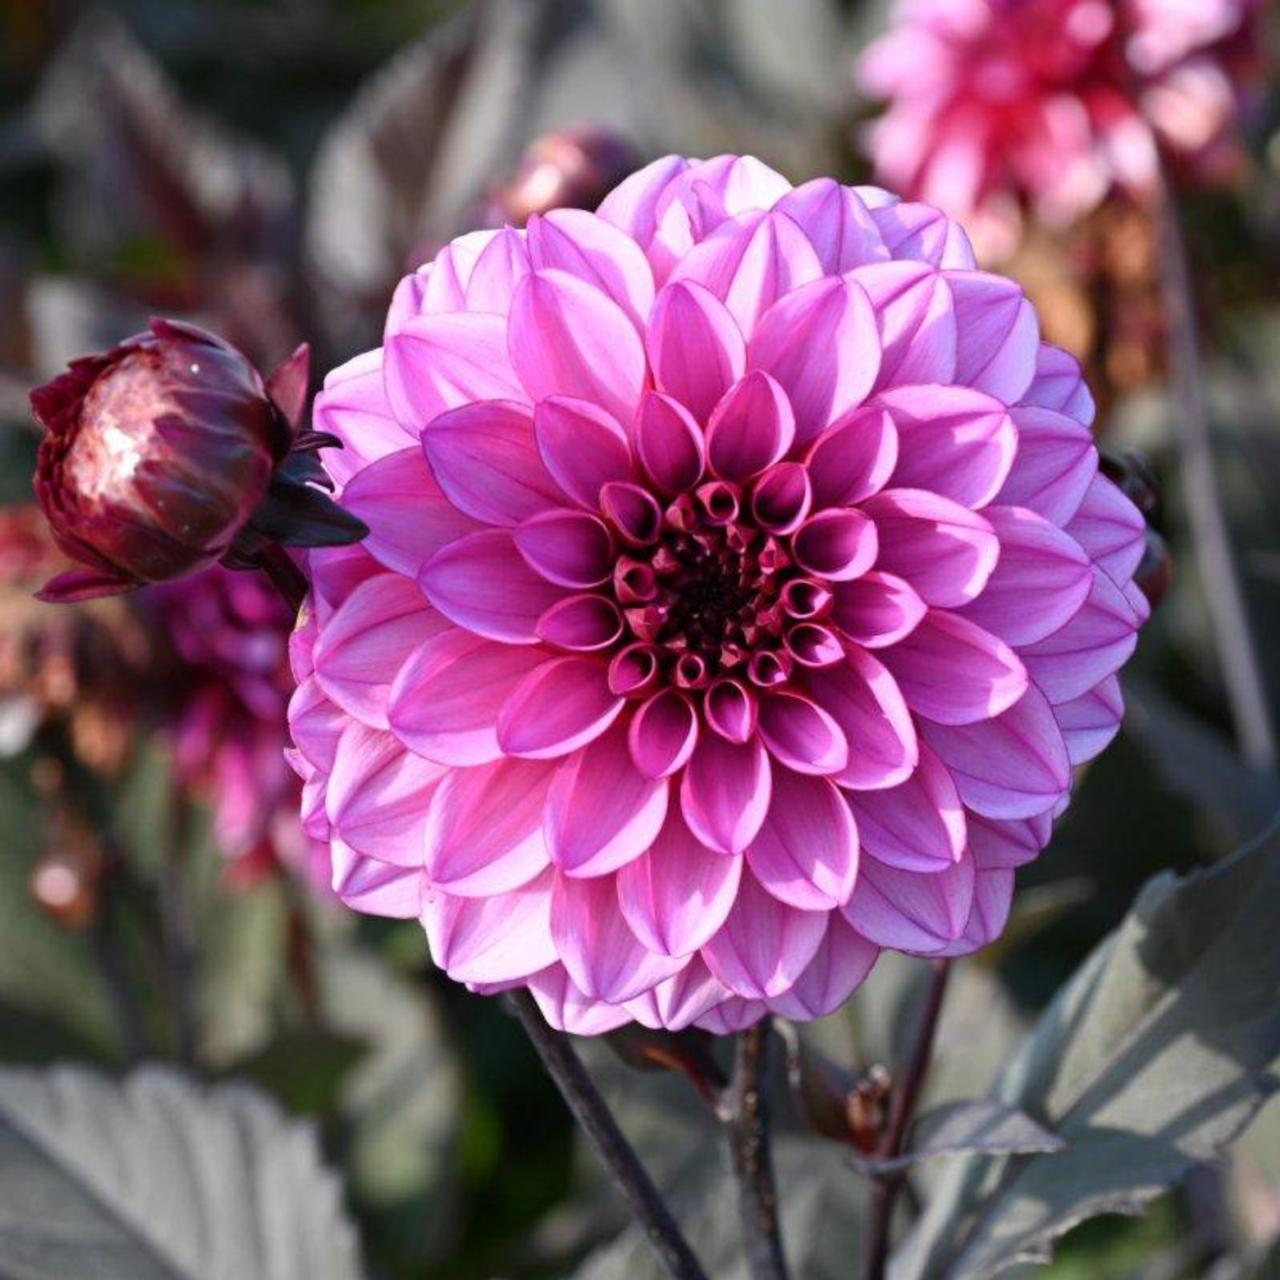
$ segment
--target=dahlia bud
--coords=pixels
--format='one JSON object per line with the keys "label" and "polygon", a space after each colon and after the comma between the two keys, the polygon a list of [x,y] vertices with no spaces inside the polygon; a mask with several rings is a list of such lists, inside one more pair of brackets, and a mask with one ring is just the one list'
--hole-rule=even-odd
{"label": "dahlia bud", "polygon": [[243,354],[216,336],[188,324],[156,319],[148,332],[136,335],[108,352],[75,360],[66,372],[30,395],[33,412],[47,432],[39,448],[35,493],[61,549],[85,567],[56,576],[39,595],[45,600],[64,601],[108,594],[189,574],[223,558],[239,565],[250,563],[270,539],[292,545],[333,545],[359,540],[365,528],[312,486],[329,484],[315,456],[316,449],[336,442],[327,436],[295,430],[305,404],[308,354],[304,346],[265,384]]}
{"label": "dahlia bud", "polygon": [[619,135],[597,126],[579,126],[540,136],[529,144],[510,182],[491,194],[498,220],[522,225],[532,216],[563,207],[594,209],[611,189],[640,164],[634,148]]}

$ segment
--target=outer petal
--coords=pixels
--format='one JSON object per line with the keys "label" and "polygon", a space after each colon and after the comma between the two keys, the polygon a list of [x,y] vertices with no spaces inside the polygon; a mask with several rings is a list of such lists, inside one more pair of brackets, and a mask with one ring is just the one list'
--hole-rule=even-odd
{"label": "outer petal", "polygon": [[756,836],[768,810],[771,791],[771,774],[767,750],[758,737],[740,747],[713,733],[702,733],[685,770],[681,785],[681,806],[687,824],[701,842],[724,853],[742,853]]}
{"label": "outer petal", "polygon": [[1118,732],[1123,716],[1124,704],[1117,678],[1112,675],[1089,692],[1055,707],[1054,714],[1063,737],[1072,765],[1077,766],[1094,758],[1109,745]]}
{"label": "outer petal", "polygon": [[606,294],[639,326],[648,317],[654,301],[654,278],[648,261],[634,239],[595,213],[573,208],[560,208],[530,219],[527,232],[530,258],[536,269],[556,268],[567,272]]}
{"label": "outer petal", "polygon": [[509,227],[497,231],[477,256],[463,289],[465,306],[450,306],[448,310],[466,310],[472,312],[486,312],[504,316],[508,314],[514,289],[530,270],[531,266],[524,233]]}
{"label": "outer petal", "polygon": [[1033,861],[1047,844],[1052,831],[1052,817],[1046,813],[1029,820],[998,821],[971,814],[968,818],[969,846],[978,867],[1013,869]]}
{"label": "outer petal", "polygon": [[882,350],[877,388],[909,384],[950,384],[955,377],[957,344],[956,319],[952,296],[943,277],[929,265],[910,261],[880,262],[854,272],[852,278],[866,291],[875,312]]}
{"label": "outer petal", "polygon": [[894,258],[915,260],[928,263],[937,268],[969,269],[975,267],[975,259],[967,236],[959,224],[936,208],[925,204],[906,202],[879,204],[868,198],[870,189],[854,188],[872,206],[872,218]]}
{"label": "outer petal", "polygon": [[1027,507],[1059,527],[1068,524],[1081,505],[1097,470],[1097,454],[1090,432],[1072,419],[1049,410],[1019,406],[1011,413],[1019,433],[1018,457],[997,499],[1003,504]]}
{"label": "outer petal", "polygon": [[631,175],[606,196],[598,210],[598,215],[624,231],[643,247],[647,246],[653,237],[660,204],[674,179],[688,169],[690,162],[681,156],[672,155],[658,159]]}
{"label": "outer petal", "polygon": [[1015,281],[981,272],[949,272],[946,277],[954,299],[957,334],[956,382],[987,392],[1007,404],[1014,404],[1029,387],[1034,376],[1039,348],[1039,328],[1033,308]]}
{"label": "outer petal", "polygon": [[841,915],[834,913],[829,917],[826,936],[804,971],[789,989],[767,1002],[771,1012],[796,1020],[808,1020],[828,1016],[842,1006],[867,977],[880,953],[880,948],[859,935]]}
{"label": "outer petal", "polygon": [[1072,418],[1082,425],[1089,426],[1094,418],[1095,404],[1083,377],[1079,362],[1075,357],[1056,347],[1043,342],[1038,352],[1035,378],[1023,397],[1023,403],[1055,411]]}
{"label": "outer petal", "polygon": [[698,422],[706,422],[716,403],[742,375],[745,367],[745,343],[738,325],[722,302],[707,289],[691,281],[678,281],[660,291],[647,327],[646,346],[657,389],[674,397],[692,413]]}
{"label": "outer petal", "polygon": [[939,952],[962,933],[967,923],[974,896],[975,870],[972,857],[967,854],[942,872],[926,875],[887,866],[870,857],[864,859],[858,883],[850,903],[843,909],[846,918],[862,936],[879,945],[903,951],[927,954]]}
{"label": "outer petal", "polygon": [[1065,530],[1118,585],[1130,580],[1141,561],[1145,546],[1146,522],[1136,507],[1106,476],[1095,475],[1077,511]]}
{"label": "outer petal", "polygon": [[364,913],[395,918],[409,919],[419,915],[422,902],[424,878],[420,868],[404,868],[361,855],[337,838],[330,840],[331,884],[333,891],[347,906]]}
{"label": "outer petal", "polygon": [[415,442],[415,437],[395,420],[384,389],[383,350],[379,348],[358,355],[329,373],[313,404],[312,421],[315,429],[335,434],[342,441],[343,449],[327,451],[324,467],[339,486],[344,485],[353,474],[388,454],[404,449]]}
{"label": "outer petal", "polygon": [[713,977],[700,957],[694,956],[679,973],[657,985],[627,1004],[628,1012],[641,1024],[652,1029],[664,1028],[674,1031],[682,1030],[707,1013],[716,1005],[730,998],[728,990]]}
{"label": "outer petal", "polygon": [[590,1036],[605,1034],[631,1020],[627,1008],[590,998],[583,994],[569,976],[563,965],[557,963],[530,978],[528,986],[544,1017],[553,1028],[573,1035]]}
{"label": "outer petal", "polygon": [[736,897],[742,870],[742,858],[724,856],[703,847],[689,831],[677,809],[671,809],[660,833],[646,852],[620,869],[616,878],[620,909],[635,935],[648,950],[662,955],[685,956],[697,950],[722,926]]}
{"label": "outer petal", "polygon": [[840,275],[864,264],[886,260],[889,253],[869,210],[855,191],[827,178],[817,178],[798,187],[784,195],[775,206],[777,212],[788,215],[803,230],[816,251],[824,272],[830,275]]}

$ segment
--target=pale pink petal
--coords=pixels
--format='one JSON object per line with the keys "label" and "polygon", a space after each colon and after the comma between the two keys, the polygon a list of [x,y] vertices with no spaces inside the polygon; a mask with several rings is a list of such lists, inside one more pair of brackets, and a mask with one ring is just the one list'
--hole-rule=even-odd
{"label": "pale pink petal", "polygon": [[919,754],[913,721],[898,685],[883,665],[872,655],[856,647],[849,648],[844,663],[810,674],[809,693],[838,723],[849,746],[847,764],[832,778],[838,784],[858,791],[896,786],[915,768]]}
{"label": "pale pink petal", "polygon": [[851,580],[862,575],[876,563],[880,542],[876,522],[861,511],[850,508],[828,508],[811,517],[797,530],[792,543],[793,554],[801,567],[824,579],[836,582]]}
{"label": "pale pink petal", "polygon": [[932,608],[912,634],[879,655],[895,678],[909,706],[918,713],[943,724],[969,724],[996,716],[1017,701],[1028,687],[1028,673],[1018,655],[1003,641],[955,614]]}
{"label": "pale pink petal", "polygon": [[692,413],[697,422],[706,422],[714,406],[745,371],[745,343],[740,329],[722,302],[707,289],[689,280],[668,285],[659,294],[648,322],[646,346],[657,389],[675,398]]}
{"label": "pale pink petal", "polygon": [[929,265],[910,261],[890,261],[862,267],[851,276],[866,292],[876,316],[882,350],[876,389],[911,384],[950,384],[955,377],[957,356],[957,326],[951,294],[943,277]]}
{"label": "pale pink petal", "polygon": [[860,407],[841,417],[812,444],[807,461],[816,507],[853,505],[880,491],[897,465],[899,443],[896,427],[891,416],[884,410],[872,407]]}
{"label": "pale pink petal", "polygon": [[770,1012],[796,1020],[809,1020],[830,1015],[843,1005],[868,976],[880,953],[880,948],[857,933],[840,914],[829,915],[826,936],[804,971],[789,989],[767,1001]]}
{"label": "pale pink petal", "polygon": [[748,375],[727,392],[714,409],[707,427],[707,458],[713,472],[725,480],[742,481],[772,465],[790,449],[795,433],[795,422],[787,396],[777,382],[767,374],[757,371]]}
{"label": "pale pink petal", "polygon": [[1038,353],[1035,379],[1022,397],[1022,404],[1045,408],[1068,416],[1087,427],[1092,423],[1095,413],[1094,401],[1083,376],[1079,362],[1075,357],[1056,347],[1042,342]]}
{"label": "pale pink petal", "polygon": [[288,705],[288,723],[293,742],[306,761],[315,768],[327,770],[331,768],[340,735],[347,722],[345,714],[324,693],[317,681],[311,675],[297,685]]}
{"label": "pale pink petal", "polygon": [[1000,401],[967,387],[937,386],[904,386],[891,389],[878,396],[876,402],[892,415],[899,435],[899,458],[891,481],[895,487],[928,490],[970,508],[982,508],[998,494],[1013,465],[1019,440],[1012,419]]}
{"label": "pale pink petal", "polygon": [[1088,556],[1069,535],[1025,508],[993,506],[983,510],[1000,540],[1000,558],[980,597],[962,609],[963,615],[1015,647],[1030,645],[1057,631],[1079,611],[1089,594],[1093,576]]}
{"label": "pale pink petal", "polygon": [[720,928],[735,900],[742,872],[742,860],[705,849],[689,831],[676,808],[671,809],[659,834],[645,853],[620,869],[616,877],[619,906],[633,933],[649,951],[664,955],[685,956],[695,952]]}
{"label": "pale pink petal", "polygon": [[[923,261],[937,268],[969,269],[975,266],[975,260],[968,239],[959,223],[929,205],[907,202],[897,202],[872,207],[872,218],[894,258]],[[855,188],[868,204],[875,204],[866,188]]]}
{"label": "pale pink petal", "polygon": [[567,396],[589,401],[619,420],[630,421],[645,380],[645,356],[637,328],[620,307],[601,291],[562,270],[535,271],[520,283],[513,299],[509,330],[510,358],[528,395],[536,402],[551,396]]}
{"label": "pale pink petal", "polygon": [[1146,522],[1137,508],[1110,479],[1100,474],[1094,476],[1079,507],[1064,529],[1118,585],[1129,580],[1140,564],[1145,548]]}
{"label": "pale pink petal", "polygon": [[496,735],[499,711],[517,684],[546,658],[534,648],[494,643],[463,630],[451,629],[422,643],[402,665],[391,687],[387,713],[392,731],[405,745],[425,758],[456,766],[480,765],[497,759],[503,754]]}
{"label": "pale pink petal", "polygon": [[811,698],[787,691],[769,691],[762,696],[759,717],[759,734],[775,759],[801,773],[820,775],[839,774],[848,763],[850,746],[839,724],[831,714]]}
{"label": "pale pink petal", "polygon": [[[417,294],[417,315],[464,311],[467,285],[484,250],[500,234],[494,229],[484,229],[459,236],[442,249],[431,263],[422,267],[415,273],[417,288],[409,290],[411,296],[400,301],[410,303],[413,294]],[[388,317],[388,332],[399,331],[412,316],[404,313]]]}
{"label": "pale pink petal", "polygon": [[452,503],[469,516],[488,525],[510,527],[535,514],[561,505],[561,493],[543,464],[535,442],[532,415],[528,407],[510,402],[477,402],[440,415],[423,432],[423,447],[436,481]]}
{"label": "pale pink petal", "polygon": [[865,264],[888,259],[889,253],[869,210],[855,191],[827,178],[816,178],[783,195],[773,208],[793,219],[805,233],[816,251],[824,272],[831,275],[840,275]]}
{"label": "pale pink petal", "polygon": [[524,233],[509,227],[500,230],[489,240],[476,259],[464,289],[466,307],[452,307],[448,309],[491,313],[504,316],[508,314],[515,289],[532,268]]}
{"label": "pale pink petal", "polygon": [[762,315],[748,345],[747,367],[768,372],[783,386],[795,412],[796,440],[802,444],[813,440],[838,418],[860,404],[874,386],[879,368],[880,344],[872,306],[861,286],[846,278],[828,277],[811,282],[783,296]]}
{"label": "pale pink petal", "polygon": [[515,544],[527,563],[549,582],[572,588],[586,588],[600,585],[608,579],[612,570],[612,540],[605,524],[597,517],[584,512],[560,508],[543,512],[523,522],[514,532]]}
{"label": "pale pink petal", "polygon": [[688,168],[690,162],[683,157],[672,155],[655,160],[626,179],[605,197],[597,211],[599,216],[626,232],[644,248],[653,238],[660,202],[674,179]]}
{"label": "pale pink petal", "polygon": [[536,269],[556,268],[565,271],[606,294],[638,325],[643,324],[654,304],[654,275],[643,252],[633,238],[596,214],[581,209],[559,208],[529,220],[527,232],[530,259]]}
{"label": "pale pink petal", "polygon": [[1124,705],[1117,677],[1111,676],[1088,692],[1054,707],[1054,714],[1066,745],[1072,766],[1078,766],[1096,757],[1116,736],[1123,717]]}
{"label": "pale pink petal", "polygon": [[755,157],[726,154],[692,164],[687,179],[712,191],[728,216],[732,216],[752,210],[766,210],[772,208],[792,190],[791,184],[779,173]]}
{"label": "pale pink petal", "polygon": [[365,523],[370,532],[360,545],[387,569],[415,578],[425,560],[448,543],[481,527],[444,495],[417,445],[383,457],[352,477],[342,495],[342,507]]}
{"label": "pale pink petal", "polygon": [[975,872],[975,886],[969,917],[960,936],[935,954],[951,956],[967,955],[986,946],[1003,932],[1009,916],[1014,888],[1014,872],[1001,868],[985,868],[978,866]]}
{"label": "pale pink petal", "polygon": [[681,493],[691,490],[701,477],[704,464],[704,449],[702,432],[684,406],[674,399],[651,391],[643,397],[637,417],[635,432],[637,454],[645,470],[659,488],[669,494]]}
{"label": "pale pink petal", "polygon": [[632,999],[683,969],[686,960],[649,952],[630,929],[619,906],[614,876],[606,875],[578,879],[559,873],[552,892],[551,927],[559,957],[570,977],[586,997],[616,1004]]}
{"label": "pale pink petal", "polygon": [[853,581],[839,584],[834,588],[832,619],[849,638],[865,648],[878,648],[893,644],[907,636],[924,617],[927,607],[916,591],[902,578],[875,569]]}
{"label": "pale pink petal", "polygon": [[547,799],[546,825],[551,857],[565,874],[572,877],[600,876],[625,865],[646,851],[661,830],[668,806],[668,781],[645,777],[631,764],[625,731],[618,726],[564,761],[557,771]]}
{"label": "pale pink petal", "polygon": [[842,913],[859,934],[878,945],[912,953],[931,954],[941,951],[963,933],[972,906],[976,876],[973,859],[967,853],[944,870],[927,875],[888,866],[869,856],[864,857],[854,894]]}
{"label": "pale pink petal", "polygon": [[938,874],[960,859],[966,846],[966,818],[957,789],[944,763],[926,745],[919,745],[919,765],[903,783],[890,789],[860,793],[849,798],[866,852],[880,863],[906,871],[928,874]]}
{"label": "pale pink petal", "polygon": [[553,658],[530,671],[510,693],[497,719],[497,743],[505,754],[536,759],[565,756],[597,738],[615,721],[625,702],[609,691],[605,664],[592,657],[565,656]]}
{"label": "pale pink petal", "polygon": [[744,1030],[755,1024],[769,1012],[767,1003],[762,1000],[751,1000],[732,997],[713,1006],[705,1013],[694,1020],[694,1025],[700,1029],[722,1036],[732,1035]]}
{"label": "pale pink petal", "polygon": [[729,992],[709,971],[699,956],[693,956],[681,971],[627,1003],[627,1010],[636,1021],[651,1029],[665,1028],[674,1031],[682,1030],[704,1015],[716,1005],[729,998]]}
{"label": "pale pink petal", "polygon": [[627,1008],[588,997],[573,982],[562,964],[556,963],[530,978],[527,985],[548,1024],[557,1030],[573,1035],[590,1036],[606,1034],[631,1020]]}
{"label": "pale pink petal", "polygon": [[424,881],[420,868],[405,868],[359,854],[339,839],[330,840],[331,888],[345,905],[363,913],[393,918],[410,919],[418,916],[421,910]]}
{"label": "pale pink petal", "polygon": [[1034,309],[1015,281],[982,272],[947,272],[947,279],[954,301],[957,336],[956,382],[987,392],[1007,404],[1014,404],[1029,387],[1034,376],[1039,348],[1039,328]]}
{"label": "pale pink petal", "polygon": [[826,933],[827,911],[800,910],[786,905],[766,891],[749,872],[743,875],[736,901],[723,926],[701,950],[701,956],[714,976],[732,991],[748,999],[761,999],[779,995],[790,988],[816,953]]}
{"label": "pale pink petal", "polygon": [[770,803],[771,779],[768,752],[759,737],[744,745],[731,744],[717,734],[701,734],[684,772],[681,784],[681,806],[687,824],[701,842],[724,853],[742,853],[755,837],[762,824]]}
{"label": "pale pink petal", "polygon": [[625,434],[617,421],[601,408],[587,401],[558,396],[541,402],[534,413],[537,445],[547,469],[565,494],[585,507],[598,511],[600,489],[606,482],[630,480],[632,473],[631,455]]}
{"label": "pale pink petal", "polygon": [[342,443],[343,448],[327,450],[324,456],[325,469],[338,486],[344,486],[354,474],[388,454],[400,451],[415,443],[417,438],[394,419],[384,386],[383,353],[380,348],[359,355],[330,372],[315,399],[312,412],[312,424],[315,430],[334,434]]}
{"label": "pale pink petal", "polygon": [[320,634],[315,649],[316,679],[327,695],[352,716],[378,729],[388,728],[387,703],[391,683],[402,663],[419,643],[448,626],[447,621],[431,608],[415,582],[398,574],[385,574],[363,581],[334,613]]}
{"label": "pale pink petal", "polygon": [[988,520],[951,500],[925,490],[895,489],[882,491],[863,503],[861,510],[874,521],[879,531],[878,569],[903,578],[925,602],[936,607],[956,607],[976,598],[986,585],[999,558],[999,541]]}
{"label": "pale pink petal", "polygon": [[1012,416],[1019,433],[1019,447],[1015,463],[998,497],[1001,503],[1026,507],[1062,528],[1070,521],[1084,500],[1097,470],[1097,454],[1090,431],[1067,416],[1043,409],[1020,406],[1013,409]]}
{"label": "pale pink petal", "polygon": [[544,762],[504,759],[476,767],[450,770],[433,795],[426,817],[426,870],[434,883],[451,894],[469,897],[483,897],[512,890],[530,882],[550,865],[543,827],[543,813],[555,766]]}
{"label": "pale pink petal", "polygon": [[770,894],[783,903],[805,910],[828,910],[846,903],[853,891],[858,869],[859,833],[843,794],[828,779],[806,776],[785,768],[774,769],[773,794],[768,815],[755,840],[747,848],[746,859],[756,879]]}
{"label": "pale pink petal", "polygon": [[418,581],[430,602],[451,621],[477,634],[507,643],[528,644],[536,642],[538,617],[567,594],[531,569],[519,552],[509,531],[488,530],[464,537],[444,548],[425,564]]}
{"label": "pale pink petal", "polygon": [[416,435],[442,412],[479,400],[528,400],[507,354],[507,322],[503,316],[461,313],[415,317],[387,341],[385,352],[385,384],[388,401],[398,422]]}
{"label": "pale pink petal", "polygon": [[669,688],[661,691],[640,706],[630,724],[628,741],[632,760],[641,774],[650,779],[670,776],[684,766],[694,749],[698,735],[698,718],[687,696],[678,690]]}

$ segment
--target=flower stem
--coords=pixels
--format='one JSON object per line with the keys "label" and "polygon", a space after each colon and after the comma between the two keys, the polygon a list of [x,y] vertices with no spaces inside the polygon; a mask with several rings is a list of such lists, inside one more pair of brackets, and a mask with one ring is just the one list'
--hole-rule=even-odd
{"label": "flower stem", "polygon": [[510,993],[511,1005],[570,1110],[587,1135],[603,1163],[643,1227],[647,1239],[658,1260],[673,1280],[706,1280],[706,1276],[657,1189],[613,1117],[567,1037],[549,1027],[527,989]]}
{"label": "flower stem", "polygon": [[768,1085],[771,1026],[767,1018],[737,1036],[733,1076],[722,1105],[735,1179],[738,1185],[739,1210],[749,1271],[754,1280],[787,1280],[788,1273],[781,1241],[778,1205],[769,1141]]}
{"label": "flower stem", "polygon": [[[931,961],[932,976],[911,1049],[901,1080],[894,1089],[884,1133],[875,1153],[881,1159],[896,1157],[902,1153],[906,1132],[926,1077],[950,971],[950,959]],[[883,1280],[888,1260],[892,1214],[896,1200],[907,1178],[904,1171],[874,1175],[872,1182],[867,1240],[862,1280]]]}
{"label": "flower stem", "polygon": [[1216,479],[1208,414],[1200,374],[1195,308],[1188,257],[1177,206],[1166,181],[1160,189],[1158,214],[1161,234],[1163,290],[1168,337],[1168,352],[1174,404],[1170,423],[1182,456],[1181,468],[1187,511],[1199,572],[1217,642],[1223,678],[1241,752],[1247,764],[1264,773],[1276,768],[1276,745],[1268,710],[1269,704],[1240,582],[1231,551],[1230,540]]}

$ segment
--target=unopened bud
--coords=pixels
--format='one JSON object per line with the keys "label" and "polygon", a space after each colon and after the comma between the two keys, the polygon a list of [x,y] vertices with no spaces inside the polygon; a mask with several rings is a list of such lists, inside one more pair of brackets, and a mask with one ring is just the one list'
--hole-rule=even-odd
{"label": "unopened bud", "polygon": [[578,126],[539,136],[529,144],[511,180],[491,194],[498,220],[522,226],[532,216],[563,207],[594,209],[607,193],[638,166],[639,159],[633,147],[625,139],[606,129],[594,126]]}

